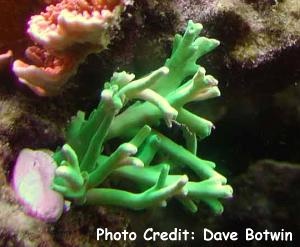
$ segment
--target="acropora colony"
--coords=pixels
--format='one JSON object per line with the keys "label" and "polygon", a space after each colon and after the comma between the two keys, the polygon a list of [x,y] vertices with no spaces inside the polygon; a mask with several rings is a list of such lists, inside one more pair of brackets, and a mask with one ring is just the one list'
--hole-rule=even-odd
{"label": "acropora colony", "polygon": [[[62,214],[65,200],[80,205],[103,205],[118,206],[136,210],[157,206],[166,206],[169,199],[175,198],[189,211],[196,212],[200,201],[209,205],[215,213],[221,213],[223,209],[220,199],[231,197],[233,192],[225,177],[216,171],[214,163],[197,157],[197,141],[207,137],[211,132],[213,124],[209,121],[194,114],[185,108],[186,104],[193,101],[200,101],[219,96],[218,82],[212,75],[206,75],[205,69],[196,63],[199,58],[216,48],[220,44],[217,40],[199,36],[203,25],[189,21],[184,35],[177,34],[174,39],[172,54],[162,67],[139,79],[134,79],[136,75],[125,72],[115,72],[109,82],[105,83],[100,102],[96,109],[87,117],[80,111],[71,121],[66,132],[66,143],[54,152],[39,150],[35,151],[28,149],[21,151],[17,160],[13,176],[13,183],[16,194],[30,214],[47,221],[56,221]],[[180,126],[185,142],[184,146],[177,144],[158,130],[164,122],[170,128],[175,124]],[[125,141],[109,154],[105,151],[104,146],[112,139]],[[121,181],[120,185],[113,187],[104,187],[107,179]],[[134,187],[122,187],[122,180],[135,185]],[[190,171],[185,174],[187,167]]]}

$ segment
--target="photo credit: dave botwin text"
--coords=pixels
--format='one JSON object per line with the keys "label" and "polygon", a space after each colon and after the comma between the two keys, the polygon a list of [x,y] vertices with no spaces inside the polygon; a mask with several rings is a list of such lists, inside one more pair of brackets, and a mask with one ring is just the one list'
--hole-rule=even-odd
{"label": "photo credit: dave botwin text", "polygon": [[103,240],[106,241],[135,241],[138,239],[143,239],[144,241],[151,242],[161,241],[184,242],[200,241],[205,242],[231,242],[229,241],[235,242],[236,241],[249,242],[253,241],[258,242],[273,242],[292,243],[294,239],[293,232],[283,229],[278,230],[280,231],[272,231],[265,229],[261,231],[257,231],[251,228],[246,228],[242,231],[238,232],[232,231],[214,231],[208,228],[204,228],[199,231],[192,231],[185,229],[175,227],[170,231],[157,231],[151,227],[146,229],[142,232],[141,236],[133,231],[124,230],[115,232],[111,231],[107,228],[97,228],[96,233],[96,237],[97,241]]}

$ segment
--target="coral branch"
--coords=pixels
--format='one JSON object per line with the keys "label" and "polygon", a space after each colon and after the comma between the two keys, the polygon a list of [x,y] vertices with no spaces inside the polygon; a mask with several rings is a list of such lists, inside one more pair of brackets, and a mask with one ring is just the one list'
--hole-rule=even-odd
{"label": "coral branch", "polygon": [[[219,199],[231,197],[233,192],[231,186],[224,184],[224,179],[218,175],[205,180],[198,182],[188,181],[182,189],[185,192],[176,198],[189,210],[193,212],[197,211],[197,207],[195,203],[200,200],[206,203],[213,209],[215,213],[221,213],[223,210],[223,208],[219,201]],[[115,172],[111,175],[131,180],[141,186],[148,187],[153,186],[156,182],[162,168],[163,164],[147,167],[140,169],[139,168],[130,166],[126,167],[122,167],[114,171]],[[168,175],[166,181],[166,185],[172,184],[179,179],[180,175]]]}
{"label": "coral branch", "polygon": [[130,142],[120,145],[115,152],[111,154],[109,158],[104,162],[96,167],[90,174],[88,185],[90,187],[95,187],[102,183],[105,178],[114,170],[121,166],[129,165],[133,165],[137,167],[143,167],[144,165],[142,161],[139,158],[129,157],[136,154],[139,146],[143,143],[146,138],[150,133],[151,129],[147,126],[146,126],[139,131],[139,132]]}
{"label": "coral branch", "polygon": [[178,195],[182,194],[182,190],[188,180],[187,176],[182,176],[170,185],[165,186],[166,181],[168,176],[169,168],[168,166],[163,166],[161,170],[158,178],[155,184],[149,189],[144,192],[138,194],[132,193],[126,191],[111,189],[92,189],[88,191],[87,196],[87,204],[95,204],[108,205],[121,206],[137,210],[143,209],[159,205],[162,206],[166,206],[166,200],[174,195]]}
{"label": "coral branch", "polygon": [[[202,37],[197,38],[202,28],[202,25],[189,21],[186,32],[183,37],[179,35],[175,36],[173,52],[171,56],[164,65],[170,70],[166,75],[158,79],[150,88],[154,92],[167,100],[170,106],[171,114],[172,119],[164,117],[169,127],[176,116],[179,123],[185,124],[196,117],[187,114],[182,108],[186,103],[197,100],[204,100],[210,98],[219,96],[220,93],[217,87],[217,80],[209,75],[205,75],[205,69],[195,63],[199,58],[215,48],[219,45],[219,41]],[[165,108],[152,106],[147,102],[133,106],[117,116],[113,122],[107,138],[111,138],[124,135],[123,129],[129,126],[135,131],[147,124],[153,125],[158,124],[163,115]],[[194,126],[191,130],[202,138],[208,136],[213,125],[206,121],[197,120],[201,123],[200,127]],[[193,79],[185,83],[185,79],[189,76],[193,76]],[[204,123],[206,126],[206,130],[202,131]],[[184,111],[182,115],[179,114]],[[186,120],[186,115],[188,115]]]}

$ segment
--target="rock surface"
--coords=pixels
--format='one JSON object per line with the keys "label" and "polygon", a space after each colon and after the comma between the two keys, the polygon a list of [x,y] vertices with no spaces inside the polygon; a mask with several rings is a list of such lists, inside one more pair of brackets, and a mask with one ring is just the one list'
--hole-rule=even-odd
{"label": "rock surface", "polygon": [[[222,216],[216,219],[211,225],[211,229],[218,231],[238,231],[241,240],[235,246],[245,242],[245,228],[252,228],[253,230],[262,232],[265,230],[279,232],[283,229],[293,233],[293,243],[284,243],[282,242],[278,245],[291,246],[296,246],[300,243],[299,234],[299,222],[300,218],[298,213],[300,206],[300,194],[298,189],[300,185],[300,164],[290,164],[286,162],[278,162],[271,160],[261,160],[250,166],[248,171],[234,179],[233,184],[235,191],[235,195],[234,199],[226,204],[227,209]],[[270,242],[259,242],[251,241],[248,246],[265,246]],[[210,246],[223,246],[225,245],[215,243]]]}

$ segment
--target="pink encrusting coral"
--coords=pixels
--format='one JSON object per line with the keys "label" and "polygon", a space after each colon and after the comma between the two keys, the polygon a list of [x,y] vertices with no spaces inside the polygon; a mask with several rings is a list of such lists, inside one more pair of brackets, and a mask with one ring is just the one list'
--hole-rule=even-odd
{"label": "pink encrusting coral", "polygon": [[24,207],[27,212],[31,215],[46,221],[56,221],[62,214],[64,207],[64,200],[62,195],[52,190],[51,187],[52,181],[55,175],[55,171],[57,167],[51,156],[51,154],[41,150],[37,151],[29,149],[23,149],[19,155],[14,168],[13,177],[13,187],[16,193],[16,196],[18,200]]}
{"label": "pink encrusting coral", "polygon": [[110,39],[110,30],[114,27],[118,26],[120,14],[124,8],[129,2],[120,0],[63,0],[55,4],[49,5],[46,10],[38,15],[32,16],[29,22],[29,26],[27,31],[31,38],[37,45],[26,49],[26,56],[32,65],[17,59],[13,65],[13,70],[18,77],[20,81],[28,86],[40,95],[54,95],[58,93],[60,89],[77,70],[78,66],[82,63],[89,54],[99,52],[108,46]]}

